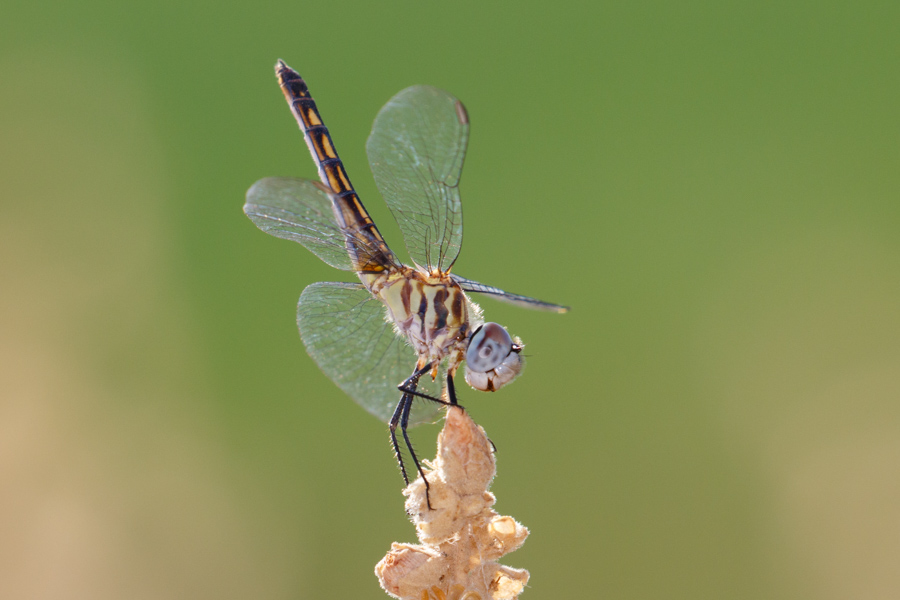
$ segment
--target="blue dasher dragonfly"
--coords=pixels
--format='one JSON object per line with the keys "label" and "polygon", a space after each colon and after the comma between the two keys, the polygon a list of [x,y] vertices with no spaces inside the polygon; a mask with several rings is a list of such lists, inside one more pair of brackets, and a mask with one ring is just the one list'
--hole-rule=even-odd
{"label": "blue dasher dragonfly", "polygon": [[[375,182],[399,225],[414,266],[405,266],[388,246],[352,186],[305,81],[280,59],[276,65],[277,78],[318,168],[319,181],[271,177],[258,181],[248,190],[244,212],[261,230],[274,236],[299,242],[332,267],[357,273],[360,283],[312,283],[302,292],[297,308],[297,323],[306,348],[321,370],[360,405],[389,425],[392,446],[406,484],[409,480],[396,433],[398,427],[427,491],[428,482],[407,434],[408,426],[433,421],[440,408],[458,404],[453,377],[465,361],[465,381],[476,390],[494,391],[513,380],[523,368],[522,342],[496,323],[484,323],[481,310],[467,294],[481,294],[528,308],[564,313],[569,308],[510,293],[450,273],[462,243],[462,215],[459,182],[468,140],[469,120],[463,104],[449,93],[429,86],[413,86],[398,93],[379,111],[366,147]],[[429,400],[413,409],[414,398]]]}

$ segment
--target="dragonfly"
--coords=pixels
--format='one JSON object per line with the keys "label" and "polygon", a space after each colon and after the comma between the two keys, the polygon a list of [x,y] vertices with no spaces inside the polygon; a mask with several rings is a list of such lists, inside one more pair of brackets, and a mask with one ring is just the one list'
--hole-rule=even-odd
{"label": "dragonfly", "polygon": [[317,282],[304,288],[297,306],[297,324],[308,353],[327,376],[366,410],[388,424],[393,451],[407,486],[409,479],[397,435],[398,429],[428,493],[428,481],[408,436],[407,427],[433,421],[444,406],[459,406],[453,377],[464,362],[465,381],[475,390],[496,391],[516,378],[524,367],[523,342],[497,323],[486,322],[470,294],[478,294],[532,309],[563,313],[569,308],[509,292],[450,273],[461,248],[463,228],[459,183],[469,136],[469,117],[463,104],[450,93],[428,86],[414,86],[400,91],[379,111],[365,147],[376,184],[398,224],[413,264],[407,265],[389,248],[350,182],[307,84],[296,71],[279,59],[275,68],[278,81],[317,167],[319,181],[272,176],[256,182],[247,193],[244,212],[257,227],[273,236],[299,242],[331,267],[357,274],[358,282]]}

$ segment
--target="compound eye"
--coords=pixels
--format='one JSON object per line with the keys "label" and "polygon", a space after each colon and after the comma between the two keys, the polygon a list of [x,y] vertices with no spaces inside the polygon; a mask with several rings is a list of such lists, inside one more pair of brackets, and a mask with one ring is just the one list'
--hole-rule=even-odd
{"label": "compound eye", "polygon": [[469,343],[466,353],[467,368],[475,372],[486,372],[500,365],[512,350],[513,346],[511,337],[503,327],[495,323],[486,323],[476,331]]}

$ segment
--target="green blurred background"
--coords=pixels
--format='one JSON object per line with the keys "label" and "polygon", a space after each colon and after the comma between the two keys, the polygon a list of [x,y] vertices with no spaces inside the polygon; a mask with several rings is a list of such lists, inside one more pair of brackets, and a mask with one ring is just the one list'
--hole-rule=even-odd
{"label": "green blurred background", "polygon": [[[315,176],[314,166],[274,79],[273,62],[282,57],[307,79],[360,194],[398,253],[404,246],[368,172],[364,144],[376,112],[399,89],[422,82],[448,89],[466,103],[474,126],[462,184],[467,235],[456,271],[468,277],[574,307],[568,316],[534,313],[485,300],[486,315],[525,339],[531,359],[522,380],[492,396],[464,389],[461,398],[499,447],[498,509],[532,528],[527,544],[504,561],[533,573],[525,598],[846,599],[900,598],[900,28],[898,3],[367,2],[127,3],[6,1],[0,12],[0,587],[2,598],[382,598],[371,570],[393,541],[413,542],[385,427],[346,398],[308,359],[294,325],[294,305],[305,284],[343,277],[301,247],[260,233],[240,212],[245,191],[258,178],[276,175]],[[415,431],[422,455],[432,455],[436,427]]]}

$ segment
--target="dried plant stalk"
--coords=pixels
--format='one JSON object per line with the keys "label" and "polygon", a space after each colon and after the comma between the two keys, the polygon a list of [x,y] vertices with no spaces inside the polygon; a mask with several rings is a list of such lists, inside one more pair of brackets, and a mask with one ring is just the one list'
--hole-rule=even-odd
{"label": "dried plant stalk", "polygon": [[520,548],[529,531],[511,517],[499,515],[492,507],[496,499],[487,489],[495,474],[495,461],[491,445],[483,430],[462,409],[450,408],[439,438],[436,460],[427,465],[432,511],[427,506],[424,483],[420,477],[405,489],[407,511],[416,527],[420,545],[393,543],[390,551],[376,566],[375,572],[384,590],[390,595],[401,600],[515,600],[523,590],[530,576],[526,570],[507,567],[496,562],[501,556]]}

